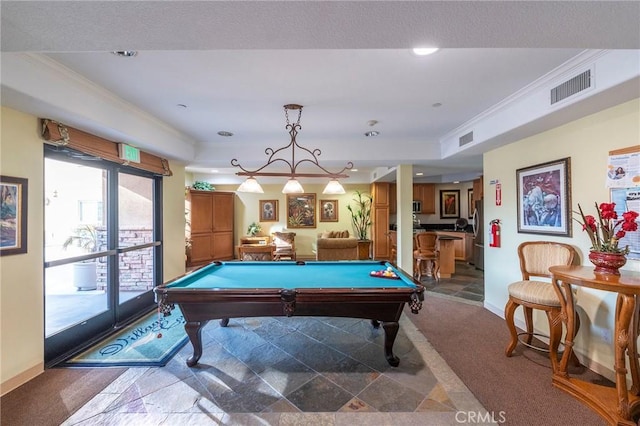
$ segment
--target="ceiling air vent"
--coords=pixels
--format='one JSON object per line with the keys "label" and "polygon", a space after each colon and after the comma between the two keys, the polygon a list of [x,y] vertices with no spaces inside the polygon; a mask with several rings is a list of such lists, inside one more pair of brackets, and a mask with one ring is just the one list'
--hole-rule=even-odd
{"label": "ceiling air vent", "polygon": [[563,100],[579,92],[591,87],[591,70],[588,70],[580,74],[551,89],[551,105]]}
{"label": "ceiling air vent", "polygon": [[461,147],[473,141],[473,131],[470,132],[464,135],[459,138],[459,147]]}

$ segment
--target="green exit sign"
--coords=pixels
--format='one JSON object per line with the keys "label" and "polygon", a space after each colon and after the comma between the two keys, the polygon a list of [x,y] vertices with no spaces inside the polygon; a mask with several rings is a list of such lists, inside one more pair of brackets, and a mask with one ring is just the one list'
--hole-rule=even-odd
{"label": "green exit sign", "polygon": [[119,143],[119,157],[123,160],[131,162],[140,163],[140,150],[134,147],[123,143]]}

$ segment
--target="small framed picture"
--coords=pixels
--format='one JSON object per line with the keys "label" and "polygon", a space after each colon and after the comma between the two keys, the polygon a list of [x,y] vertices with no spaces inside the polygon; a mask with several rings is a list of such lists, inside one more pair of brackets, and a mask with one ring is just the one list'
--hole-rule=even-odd
{"label": "small framed picture", "polygon": [[572,229],[571,224],[570,169],[570,158],[565,158],[558,160],[544,163],[516,170],[517,196],[518,233],[525,233],[564,236],[570,237]]}
{"label": "small framed picture", "polygon": [[339,222],[338,215],[338,200],[320,200],[320,222]]}
{"label": "small framed picture", "polygon": [[260,200],[259,202],[260,218],[260,222],[278,222],[278,200]]}
{"label": "small framed picture", "polygon": [[27,253],[27,213],[28,183],[28,179],[6,176],[0,176],[0,229],[1,233],[0,244],[0,255],[2,256]]}
{"label": "small framed picture", "polygon": [[460,218],[460,190],[440,190],[440,218]]}
{"label": "small framed picture", "polygon": [[316,228],[316,193],[303,193],[299,194],[287,194],[287,228]]}
{"label": "small framed picture", "polygon": [[473,197],[473,189],[469,188],[471,189],[468,189],[468,197],[467,202],[468,206],[468,210],[467,215],[468,213],[468,218],[471,219],[473,218],[473,214],[475,207],[475,205]]}

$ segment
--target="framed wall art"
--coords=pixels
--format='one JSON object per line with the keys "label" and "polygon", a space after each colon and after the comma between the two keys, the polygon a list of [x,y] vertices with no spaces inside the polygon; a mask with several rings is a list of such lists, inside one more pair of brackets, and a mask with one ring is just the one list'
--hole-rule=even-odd
{"label": "framed wall art", "polygon": [[447,218],[460,218],[460,190],[440,190],[440,218],[444,219]]}
{"label": "framed wall art", "polygon": [[303,193],[299,194],[287,194],[287,228],[316,228],[316,193]]}
{"label": "framed wall art", "polygon": [[473,218],[473,214],[475,207],[473,196],[473,189],[471,188],[467,190],[468,194],[467,203],[468,209],[467,211],[468,219],[472,219]]}
{"label": "framed wall art", "polygon": [[278,200],[260,200],[259,203],[260,218],[260,222],[278,222]]}
{"label": "framed wall art", "polygon": [[0,176],[0,256],[27,253],[27,213],[28,183],[28,179],[6,176]]}
{"label": "framed wall art", "polygon": [[571,216],[570,158],[569,157],[516,170],[518,233],[526,233],[552,235],[570,237],[572,232]]}
{"label": "framed wall art", "polygon": [[320,200],[320,222],[339,222],[338,216],[339,212],[338,211],[338,200]]}

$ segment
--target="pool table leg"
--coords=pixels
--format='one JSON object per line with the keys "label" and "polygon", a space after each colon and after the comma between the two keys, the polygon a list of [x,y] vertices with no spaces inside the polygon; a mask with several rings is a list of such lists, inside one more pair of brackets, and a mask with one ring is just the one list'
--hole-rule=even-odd
{"label": "pool table leg", "polygon": [[185,330],[193,347],[193,354],[186,362],[189,367],[195,366],[198,362],[202,354],[202,349],[201,331],[208,321],[196,321],[192,322],[187,322],[185,325]]}
{"label": "pool table leg", "polygon": [[384,343],[385,356],[388,362],[391,366],[396,367],[399,365],[399,358],[393,355],[393,347],[399,328],[399,322],[383,322],[383,327],[385,331],[385,345]]}

